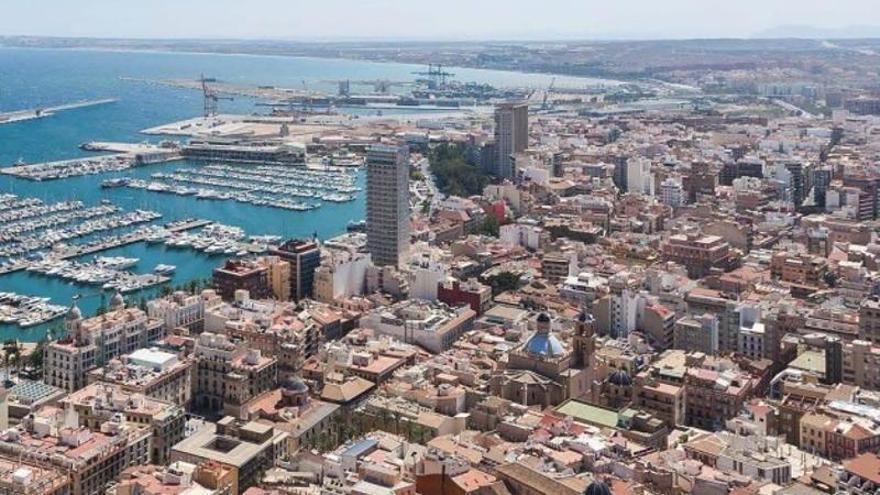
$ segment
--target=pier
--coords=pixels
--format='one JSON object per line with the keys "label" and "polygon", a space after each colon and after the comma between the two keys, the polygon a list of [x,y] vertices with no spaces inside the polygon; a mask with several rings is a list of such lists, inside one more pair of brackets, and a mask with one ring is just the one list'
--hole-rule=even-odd
{"label": "pier", "polygon": [[181,159],[181,155],[179,149],[175,147],[164,147],[153,145],[118,143],[85,143],[80,148],[91,151],[109,151],[120,150],[121,152],[93,157],[89,157],[7,167],[0,168],[0,173],[34,181],[52,180],[78,176],[100,174],[98,173],[126,170],[136,166],[174,161]]}
{"label": "pier", "polygon": [[[93,246],[84,247],[80,246],[69,246],[66,250],[53,254],[53,257],[60,260],[65,260],[97,253],[103,251],[145,241],[148,234],[141,232],[134,232],[112,242],[108,242]],[[181,232],[204,227],[213,223],[213,221],[202,219],[197,219],[179,224],[165,228],[171,232]],[[0,276],[26,269],[30,265],[26,262],[17,264],[13,266],[0,269]]]}
{"label": "pier", "polygon": [[0,125],[5,124],[37,119],[49,117],[59,112],[89,107],[113,103],[119,100],[111,98],[106,99],[86,100],[50,107],[13,111],[0,113]]}
{"label": "pier", "polygon": [[147,154],[151,153],[176,151],[179,147],[179,143],[171,141],[164,145],[160,145],[149,143],[108,142],[101,141],[90,141],[80,145],[81,149],[87,151],[114,153],[135,154]]}

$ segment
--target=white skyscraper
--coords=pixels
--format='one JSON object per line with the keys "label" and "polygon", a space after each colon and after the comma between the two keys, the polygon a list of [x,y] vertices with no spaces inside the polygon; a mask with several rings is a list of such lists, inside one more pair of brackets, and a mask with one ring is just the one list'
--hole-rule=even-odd
{"label": "white skyscraper", "polygon": [[408,250],[410,239],[409,178],[409,163],[407,150],[403,147],[379,145],[369,148],[367,156],[367,247],[375,264],[380,266],[389,265],[398,266]]}

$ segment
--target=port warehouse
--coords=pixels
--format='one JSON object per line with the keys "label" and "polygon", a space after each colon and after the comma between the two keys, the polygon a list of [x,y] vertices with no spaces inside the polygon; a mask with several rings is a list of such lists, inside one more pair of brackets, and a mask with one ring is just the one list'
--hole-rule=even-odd
{"label": "port warehouse", "polygon": [[183,158],[202,161],[213,161],[247,163],[262,163],[282,165],[304,165],[306,160],[306,146],[298,143],[288,143],[276,145],[246,145],[214,143],[201,141],[193,141],[181,148],[181,154]]}

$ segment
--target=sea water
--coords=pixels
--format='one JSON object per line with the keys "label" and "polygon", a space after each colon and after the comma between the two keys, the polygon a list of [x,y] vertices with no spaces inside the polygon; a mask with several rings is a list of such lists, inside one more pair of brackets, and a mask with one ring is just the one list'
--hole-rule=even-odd
{"label": "sea water", "polygon": [[[0,48],[0,112],[53,106],[87,99],[116,98],[118,102],[61,112],[46,118],[0,125],[0,166],[10,166],[20,160],[31,163],[95,155],[79,149],[80,144],[90,141],[156,142],[160,137],[142,135],[138,131],[161,124],[194,117],[202,113],[202,92],[130,80],[195,79],[202,75],[232,84],[318,89],[333,92],[337,80],[367,81],[371,80],[412,81],[422,66],[308,58],[103,51]],[[0,192],[37,197],[47,203],[77,199],[92,207],[106,199],[128,211],[140,208],[162,213],[161,223],[193,216],[242,227],[248,235],[270,234],[325,239],[344,232],[347,223],[364,218],[364,192],[348,203],[323,202],[319,209],[299,212],[226,201],[213,201],[125,188],[102,189],[99,184],[105,179],[124,176],[148,179],[151,173],[201,165],[184,161],[143,167],[126,171],[34,183],[0,174]],[[103,252],[99,255],[139,257],[141,262],[130,271],[147,274],[159,263],[177,265],[170,284],[177,286],[195,279],[206,279],[225,258],[183,249],[167,249],[164,245],[140,243]],[[81,297],[79,305],[85,314],[93,314],[109,296],[93,286],[82,286],[24,271],[0,276],[0,290],[51,298],[53,303],[69,305],[76,294]],[[546,87],[552,76],[469,69],[453,69],[458,80],[482,82],[500,86]],[[12,325],[0,325],[0,339],[15,338],[33,342],[43,337],[51,324],[25,329]],[[221,113],[266,112],[253,98],[236,97],[231,101],[220,101]],[[130,303],[156,294],[157,288],[126,296]],[[362,171],[357,184],[364,187]]]}

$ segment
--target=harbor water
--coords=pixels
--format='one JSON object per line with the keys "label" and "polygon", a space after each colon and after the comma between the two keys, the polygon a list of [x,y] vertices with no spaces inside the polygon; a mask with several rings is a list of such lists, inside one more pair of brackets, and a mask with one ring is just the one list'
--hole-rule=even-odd
{"label": "harbor water", "polygon": [[[232,84],[271,85],[333,91],[335,80],[412,80],[419,66],[322,59],[220,55],[14,49],[0,47],[0,112],[44,107],[97,98],[115,98],[114,103],[63,111],[50,117],[0,125],[0,166],[11,166],[20,160],[31,163],[95,155],[78,148],[84,141],[157,141],[160,137],[149,137],[139,133],[142,129],[199,115],[202,110],[201,92],[133,81],[129,79],[193,79],[204,74]],[[87,207],[98,205],[104,200],[129,211],[137,209],[152,210],[164,215],[158,223],[194,217],[241,227],[249,235],[273,234],[288,237],[318,236],[322,240],[344,232],[347,224],[364,217],[364,193],[358,193],[354,201],[339,203],[323,201],[321,207],[310,211],[292,211],[231,201],[199,200],[192,196],[179,196],[129,188],[100,188],[101,181],[116,177],[130,177],[149,180],[152,173],[202,166],[193,162],[179,161],[127,170],[37,183],[0,174],[0,192],[38,198],[46,203],[79,200]],[[179,286],[191,280],[206,279],[225,258],[143,242],[101,252],[100,256],[127,256],[141,259],[130,271],[149,274],[158,263],[177,266],[170,284]],[[92,286],[84,286],[22,270],[0,276],[0,291],[50,298],[52,303],[68,305],[77,294],[84,313],[92,315],[109,295]],[[547,86],[552,76],[463,69],[455,69],[459,80],[513,86]],[[24,329],[14,325],[0,324],[0,339],[40,340],[54,323]],[[265,112],[253,99],[237,97],[232,101],[222,101],[220,111],[228,113]],[[126,296],[132,304],[157,292],[155,288]],[[365,186],[361,170],[356,184]],[[93,255],[79,261],[89,261]]]}

